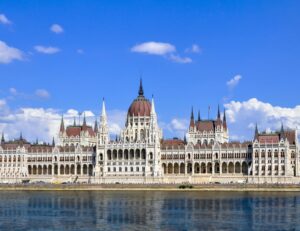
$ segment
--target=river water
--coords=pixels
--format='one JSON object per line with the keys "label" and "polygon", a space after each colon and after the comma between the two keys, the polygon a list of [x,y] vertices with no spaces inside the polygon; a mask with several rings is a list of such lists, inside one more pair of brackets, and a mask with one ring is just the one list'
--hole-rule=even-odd
{"label": "river water", "polygon": [[1,191],[0,196],[0,230],[78,230],[154,230],[243,230],[300,230],[300,193],[269,193],[223,192],[159,192],[99,191],[50,191]]}

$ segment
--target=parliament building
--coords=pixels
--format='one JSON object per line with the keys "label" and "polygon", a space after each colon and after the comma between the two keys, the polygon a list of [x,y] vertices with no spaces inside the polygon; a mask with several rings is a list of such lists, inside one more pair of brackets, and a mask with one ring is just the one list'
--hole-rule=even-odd
{"label": "parliament building", "polygon": [[158,124],[154,100],[149,101],[145,96],[141,81],[137,96],[131,104],[128,110],[125,126],[116,140],[110,140],[105,102],[103,101],[100,119],[92,126],[88,124],[84,116],[83,123],[66,126],[62,117],[56,144],[48,144],[30,143],[20,135],[18,139],[6,141],[2,135],[0,150],[0,183],[43,182],[60,183],[64,182],[102,184],[114,183],[151,184],[167,184],[234,183],[300,183],[300,159],[298,147],[297,131],[285,129],[283,125],[279,131],[271,132],[259,132],[257,125],[253,135],[253,140],[248,142],[230,142],[226,117],[226,112],[221,113],[219,108],[216,118],[212,120],[203,120],[199,114],[196,119],[192,109],[189,127],[184,140],[178,139],[163,139],[162,131]]}

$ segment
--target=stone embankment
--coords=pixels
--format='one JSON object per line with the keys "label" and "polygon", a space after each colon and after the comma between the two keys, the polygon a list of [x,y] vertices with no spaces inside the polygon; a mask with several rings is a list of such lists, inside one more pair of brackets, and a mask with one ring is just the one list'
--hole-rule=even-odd
{"label": "stone embankment", "polygon": [[224,191],[259,192],[291,192],[300,191],[300,185],[292,184],[205,184],[189,185],[185,185],[169,184],[0,184],[0,191],[17,190],[40,191],[94,191]]}

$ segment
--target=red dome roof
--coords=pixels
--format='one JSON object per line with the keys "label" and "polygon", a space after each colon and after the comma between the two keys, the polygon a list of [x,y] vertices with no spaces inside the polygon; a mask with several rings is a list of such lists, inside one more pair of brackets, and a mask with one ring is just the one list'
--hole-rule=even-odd
{"label": "red dome roof", "polygon": [[151,110],[151,104],[149,100],[148,100],[143,96],[138,96],[132,103],[129,108],[128,111],[128,115],[131,116],[150,116]]}
{"label": "red dome roof", "polygon": [[133,101],[128,110],[128,116],[150,116],[151,110],[151,104],[149,100],[144,97],[144,93],[142,83],[142,81],[140,81],[140,85],[138,94],[140,95]]}

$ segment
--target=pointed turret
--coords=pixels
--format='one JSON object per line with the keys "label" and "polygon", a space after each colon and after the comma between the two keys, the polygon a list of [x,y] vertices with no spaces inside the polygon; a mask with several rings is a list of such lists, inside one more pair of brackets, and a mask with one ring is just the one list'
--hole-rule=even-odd
{"label": "pointed turret", "polygon": [[226,111],[224,108],[223,121],[223,126],[226,130],[227,128],[227,124],[226,115]]}
{"label": "pointed turret", "polygon": [[153,95],[152,94],[151,108],[151,113],[152,115],[156,114],[155,108],[154,99]]}
{"label": "pointed turret", "polygon": [[198,112],[198,122],[200,122],[201,121],[200,110]]}
{"label": "pointed turret", "polygon": [[20,138],[19,139],[20,141],[23,140],[22,132],[20,132]]}
{"label": "pointed turret", "polygon": [[60,132],[64,132],[65,131],[64,120],[63,115],[62,115],[60,127]]}
{"label": "pointed turret", "polygon": [[98,123],[96,119],[95,121],[94,128],[94,132],[97,133],[98,133]]}
{"label": "pointed turret", "polygon": [[55,140],[53,136],[52,142],[52,146],[55,147]]}
{"label": "pointed turret", "polygon": [[84,112],[83,125],[83,127],[86,127],[87,126],[86,121],[86,117]]}
{"label": "pointed turret", "polygon": [[140,84],[138,94],[140,96],[144,96],[144,94],[142,82],[142,77],[140,80]]}
{"label": "pointed turret", "polygon": [[[109,141],[109,135],[107,123],[107,117],[106,112],[105,101],[103,97],[102,105],[102,109],[100,118],[99,135],[99,144],[102,145],[103,145]],[[98,130],[98,126],[96,126],[98,124],[96,124],[97,122],[95,121],[95,127],[97,127],[97,128],[93,128]]]}
{"label": "pointed turret", "polygon": [[193,107],[192,107],[190,121],[190,127],[194,127],[195,125],[194,116]]}
{"label": "pointed turret", "polygon": [[259,133],[257,124],[256,122],[255,133],[254,140],[257,140],[259,136]]}
{"label": "pointed turret", "polygon": [[76,126],[76,118],[74,117],[73,127],[74,126]]}
{"label": "pointed turret", "polygon": [[218,108],[217,119],[220,120],[221,118],[220,110],[220,106],[218,104]]}
{"label": "pointed turret", "polygon": [[107,116],[106,113],[105,101],[103,97],[102,106],[102,110],[100,120],[101,126],[103,123],[104,121],[106,125]]}
{"label": "pointed turret", "polygon": [[283,124],[282,122],[280,134],[280,139],[285,139],[285,133]]}
{"label": "pointed turret", "polygon": [[1,140],[1,144],[5,143],[4,133],[2,132]]}

